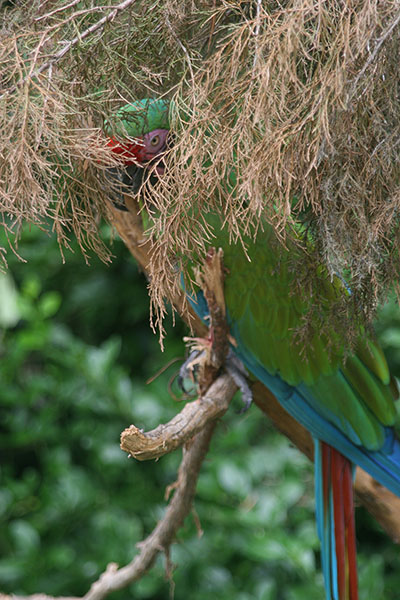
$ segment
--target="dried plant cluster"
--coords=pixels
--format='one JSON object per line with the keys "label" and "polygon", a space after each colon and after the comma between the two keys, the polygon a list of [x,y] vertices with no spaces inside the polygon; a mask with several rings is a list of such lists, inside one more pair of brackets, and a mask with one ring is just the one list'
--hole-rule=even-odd
{"label": "dried plant cluster", "polygon": [[377,302],[399,278],[400,145],[399,62],[400,6],[398,0],[362,0],[353,2],[302,0],[275,1],[261,0],[186,0],[105,2],[44,0],[2,7],[3,25],[0,40],[1,71],[0,146],[1,210],[6,228],[18,227],[23,220],[45,224],[50,219],[62,243],[72,230],[84,248],[91,247],[105,259],[109,256],[97,234],[97,215],[105,214],[104,168],[114,163],[106,148],[101,124],[120,106],[137,98],[166,96],[175,99],[175,144],[168,159],[168,172],[147,198],[152,211],[150,226],[158,253],[152,267],[151,289],[155,305],[160,309],[166,288],[177,287],[176,252],[190,260],[204,254],[213,237],[202,215],[218,209],[235,239],[254,234],[263,219],[272,224],[283,244],[299,243],[297,221],[306,224],[315,249],[299,267],[299,286],[309,286],[316,260],[323,260],[330,273],[344,274],[352,288],[352,298],[334,309],[339,316],[361,314],[369,320]]}
{"label": "dried plant cluster", "polygon": [[18,235],[22,222],[32,222],[55,230],[61,245],[67,245],[71,234],[76,236],[84,253],[91,249],[106,261],[111,254],[98,236],[98,217],[105,214],[104,168],[117,164],[106,145],[103,123],[120,106],[142,95],[158,96],[166,86],[167,90],[179,80],[179,52],[171,49],[169,26],[159,27],[166,15],[165,7],[149,7],[149,3],[126,0],[118,5],[111,0],[105,2],[52,0],[11,2],[2,2],[0,8],[1,27],[0,32],[0,209],[4,226],[12,234]]}

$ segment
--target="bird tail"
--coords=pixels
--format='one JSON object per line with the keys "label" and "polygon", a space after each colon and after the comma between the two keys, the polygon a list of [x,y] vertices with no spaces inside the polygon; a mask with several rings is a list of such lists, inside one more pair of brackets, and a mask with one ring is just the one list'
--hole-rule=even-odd
{"label": "bird tail", "polygon": [[315,475],[317,526],[321,545],[321,556],[327,600],[358,600],[358,589],[353,491],[353,464],[335,449],[324,442],[315,439]]}

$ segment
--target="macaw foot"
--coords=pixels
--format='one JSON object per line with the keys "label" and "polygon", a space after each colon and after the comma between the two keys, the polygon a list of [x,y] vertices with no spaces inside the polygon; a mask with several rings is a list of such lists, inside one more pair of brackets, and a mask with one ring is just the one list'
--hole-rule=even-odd
{"label": "macaw foot", "polygon": [[[246,412],[252,403],[252,392],[247,380],[247,375],[246,370],[242,362],[234,353],[230,348],[224,364],[224,369],[232,378],[235,383],[238,387],[241,393],[244,406],[240,412]],[[184,383],[185,379],[189,379],[194,382],[200,365],[207,357],[210,349],[204,347],[209,345],[209,340],[202,340],[203,346],[199,348],[200,344],[192,351],[180,368],[177,381],[180,388],[186,393]]]}
{"label": "macaw foot", "polygon": [[242,399],[244,405],[240,412],[242,413],[247,411],[252,403],[253,397],[252,392],[247,380],[247,373],[245,367],[242,362],[234,353],[232,349],[229,349],[227,358],[225,362],[225,368],[227,372],[232,378],[239,389],[241,393]]}
{"label": "macaw foot", "polygon": [[188,391],[185,387],[185,380],[190,379],[193,383],[196,381],[196,377],[199,367],[200,363],[204,360],[205,354],[205,350],[196,349],[191,351],[188,357],[181,366],[179,370],[179,374],[177,380],[178,385],[183,392],[187,393]]}
{"label": "macaw foot", "polygon": [[201,289],[208,307],[209,333],[207,338],[184,338],[185,341],[190,343],[192,352],[180,371],[179,381],[182,382],[188,375],[194,382],[196,374],[201,394],[206,392],[209,387],[222,370],[229,374],[241,392],[244,405],[242,412],[248,409],[252,401],[252,393],[247,381],[247,376],[245,368],[241,361],[234,353],[232,348],[237,346],[236,340],[231,336],[226,318],[226,311],[224,293],[224,283],[225,271],[223,263],[223,249],[209,248],[202,267],[196,270],[195,275],[196,282]]}
{"label": "macaw foot", "polygon": [[196,383],[200,370],[201,366],[210,361],[212,346],[212,338],[210,337],[205,338],[199,337],[184,337],[183,341],[189,344],[191,349],[188,357],[180,368],[177,382],[179,387],[187,394],[184,384],[184,379],[190,379],[192,383]]}

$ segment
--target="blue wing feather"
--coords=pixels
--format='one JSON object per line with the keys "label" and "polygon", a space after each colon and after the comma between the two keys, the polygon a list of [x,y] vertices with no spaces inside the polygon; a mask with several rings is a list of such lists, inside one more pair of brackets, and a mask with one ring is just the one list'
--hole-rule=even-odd
{"label": "blue wing feather", "polygon": [[[375,451],[368,450],[361,445],[358,437],[354,431],[348,428],[349,438],[340,429],[313,407],[312,395],[304,384],[294,387],[283,381],[278,374],[271,375],[245,347],[241,342],[239,330],[233,323],[232,333],[238,345],[234,350],[249,371],[267,387],[271,390],[285,409],[310,432],[313,437],[322,440],[341,451],[347,458],[362,468],[383,485],[389,489],[395,494],[400,496],[400,444],[391,428],[382,426],[383,438],[384,442],[379,450]],[[208,314],[207,304],[201,291],[194,295],[188,295],[189,301],[200,318],[205,319]]]}

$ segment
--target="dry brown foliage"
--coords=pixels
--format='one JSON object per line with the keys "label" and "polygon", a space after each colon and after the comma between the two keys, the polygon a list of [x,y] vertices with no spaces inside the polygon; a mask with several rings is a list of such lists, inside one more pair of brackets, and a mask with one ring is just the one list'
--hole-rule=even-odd
{"label": "dry brown foliage", "polygon": [[[176,143],[169,159],[169,172],[151,193],[151,224],[158,258],[154,261],[151,282],[152,299],[162,317],[165,288],[177,287],[176,251],[188,260],[204,254],[213,237],[203,216],[208,210],[219,210],[234,238],[255,233],[262,217],[274,226],[283,243],[300,243],[293,222],[300,219],[308,228],[316,250],[308,253],[310,266],[322,258],[331,273],[344,274],[352,289],[352,297],[333,309],[341,317],[361,313],[369,320],[378,301],[399,278],[398,241],[399,237],[400,177],[399,143],[400,117],[398,72],[400,8],[398,0],[326,1],[159,0],[149,6],[149,2],[128,0],[117,5],[110,0],[99,3],[49,0],[17,3],[14,9],[2,6],[3,27],[0,33],[1,76],[0,133],[1,210],[4,224],[15,231],[24,220],[44,224],[50,220],[62,244],[73,230],[83,249],[92,248],[105,260],[109,255],[97,234],[97,215],[105,214],[103,169],[112,163],[101,131],[103,120],[124,103],[138,98],[165,95],[175,99],[177,109],[175,117]],[[299,286],[308,286],[314,272],[302,266]],[[233,169],[237,180],[227,187],[226,180]]]}

